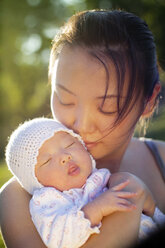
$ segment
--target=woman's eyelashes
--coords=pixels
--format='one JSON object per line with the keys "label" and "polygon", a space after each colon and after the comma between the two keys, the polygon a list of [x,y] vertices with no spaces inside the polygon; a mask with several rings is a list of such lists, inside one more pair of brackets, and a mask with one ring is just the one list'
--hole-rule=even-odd
{"label": "woman's eyelashes", "polygon": [[100,106],[98,109],[99,112],[105,115],[112,115],[117,113],[117,111],[104,111]]}
{"label": "woman's eyelashes", "polygon": [[101,104],[99,104],[98,108],[97,108],[100,113],[107,115],[113,115],[119,112],[120,111],[120,107],[118,107],[117,102],[117,100],[112,98],[113,99],[108,99],[110,98],[104,100],[104,102],[103,100]]}
{"label": "woman's eyelashes", "polygon": [[61,97],[60,99],[60,96],[56,94],[58,100],[61,105],[66,106],[72,106],[75,104],[69,100],[66,101],[66,99],[64,100],[63,101]]}
{"label": "woman's eyelashes", "polygon": [[65,103],[60,100],[59,99],[60,104],[64,106],[73,106],[75,104],[73,103]]}
{"label": "woman's eyelashes", "polygon": [[[112,115],[117,113],[118,111],[117,112],[116,107],[117,109],[116,104],[109,103],[109,101],[105,101],[103,105],[102,103],[100,107],[100,104],[98,108],[97,106],[97,110],[101,113],[105,115]],[[68,100],[67,101],[66,103],[66,99],[64,100],[63,101],[61,97],[60,99],[60,96],[56,94],[57,99],[60,104],[61,105],[65,107],[71,107],[75,106],[75,103]]]}

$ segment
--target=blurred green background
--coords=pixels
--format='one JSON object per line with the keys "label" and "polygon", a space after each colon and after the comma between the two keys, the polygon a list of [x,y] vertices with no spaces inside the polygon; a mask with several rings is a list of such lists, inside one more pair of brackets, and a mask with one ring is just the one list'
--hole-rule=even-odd
{"label": "blurred green background", "polygon": [[[47,78],[47,73],[51,42],[59,27],[75,12],[87,9],[100,8],[104,8],[113,9],[118,8],[135,13],[141,17],[147,22],[155,37],[155,41],[157,46],[158,58],[161,68],[162,68],[160,77],[162,84],[162,89],[159,112],[153,116],[153,120],[148,129],[147,136],[158,139],[165,140],[165,107],[164,109],[165,75],[163,69],[165,69],[165,48],[164,44],[165,38],[165,0],[72,0],[0,0],[0,93],[0,187],[12,176],[7,169],[4,160],[4,149],[7,143],[7,138],[11,133],[19,124],[27,119],[44,115],[45,116],[51,117],[50,107],[49,103],[50,89]],[[0,240],[0,248],[5,247],[1,238]]]}

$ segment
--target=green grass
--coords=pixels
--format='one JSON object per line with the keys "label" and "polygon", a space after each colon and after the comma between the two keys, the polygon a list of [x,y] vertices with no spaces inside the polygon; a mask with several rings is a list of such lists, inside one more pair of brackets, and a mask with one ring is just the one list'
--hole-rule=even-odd
{"label": "green grass", "polygon": [[[2,187],[2,185],[12,177],[12,175],[8,169],[5,163],[6,162],[0,162],[0,187]],[[0,233],[0,248],[5,248],[5,247],[4,243],[2,239],[1,232]]]}
{"label": "green grass", "polygon": [[1,236],[0,234],[0,248],[5,248],[7,246],[5,246]]}

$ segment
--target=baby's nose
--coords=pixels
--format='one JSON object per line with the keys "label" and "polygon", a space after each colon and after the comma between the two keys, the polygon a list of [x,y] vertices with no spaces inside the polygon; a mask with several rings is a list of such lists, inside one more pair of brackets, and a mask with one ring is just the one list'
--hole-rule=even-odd
{"label": "baby's nose", "polygon": [[69,154],[64,154],[61,159],[61,165],[65,165],[68,161],[72,159],[72,156]]}

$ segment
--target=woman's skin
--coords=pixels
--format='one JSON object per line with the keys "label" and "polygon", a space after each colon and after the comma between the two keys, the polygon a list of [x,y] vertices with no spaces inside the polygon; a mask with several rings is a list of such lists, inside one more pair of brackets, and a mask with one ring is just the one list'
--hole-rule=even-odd
{"label": "woman's skin", "polygon": [[[85,50],[78,48],[69,48],[65,47],[62,51],[57,60],[55,65],[54,76],[55,87],[52,87],[52,111],[55,117],[68,127],[79,133],[85,142],[88,149],[97,161],[97,168],[106,167],[113,173],[120,171],[126,171],[134,174],[143,180],[151,191],[157,204],[161,211],[165,211],[165,186],[164,182],[152,156],[144,143],[138,139],[132,137],[134,130],[130,129],[137,116],[140,104],[140,96],[139,100],[127,117],[107,135],[109,127],[113,127],[116,114],[108,115],[99,112],[99,108],[101,101],[100,97],[104,95],[105,89],[105,83],[99,83],[101,82],[105,82],[105,71],[103,66],[96,60],[89,55]],[[111,74],[107,96],[110,96],[105,102],[104,111],[110,111],[116,109],[116,83],[116,74],[113,65],[109,65],[110,76]],[[153,94],[144,111],[143,115],[147,116],[152,113],[153,105],[160,90],[159,84],[155,86]],[[159,151],[164,161],[165,159],[165,143],[160,141],[156,141]],[[127,89],[127,76],[125,79],[125,92]],[[90,142],[94,142],[94,144],[87,144]],[[124,92],[122,97],[124,98]],[[104,135],[105,137],[101,139]]]}
{"label": "woman's skin", "polygon": [[[98,110],[105,92],[105,71],[102,65],[93,58],[88,55],[86,51],[80,48],[70,48],[64,47],[55,64],[53,79],[51,104],[53,116],[55,117],[65,125],[81,135],[86,144],[88,149],[97,161],[97,168],[107,167],[112,173],[110,184],[112,186],[129,178],[130,182],[128,189],[133,192],[140,192],[138,197],[135,197],[134,202],[137,206],[135,210],[126,213],[118,212],[105,217],[102,222],[101,233],[98,235],[92,235],[83,247],[100,247],[104,248],[109,247],[126,247],[131,244],[137,238],[141,212],[145,207],[146,195],[135,182],[129,173],[132,173],[142,179],[151,192],[157,206],[165,213],[165,185],[155,162],[150,152],[142,141],[132,137],[134,129],[130,129],[137,116],[140,104],[140,97],[136,105],[125,119],[117,126],[108,133],[109,128],[112,127],[117,113],[110,115],[103,114]],[[2,231],[7,247],[12,248],[32,247],[39,248],[45,247],[33,225],[30,217],[28,204],[31,197],[27,192],[25,192],[15,180],[10,180],[1,192],[0,201],[1,207],[0,218]],[[104,112],[116,109],[116,75],[113,66],[109,64],[110,78],[108,94],[103,110]],[[161,88],[157,85],[154,90],[150,101],[147,105],[143,115],[149,115],[155,99]],[[165,143],[160,141],[155,141],[159,151],[165,162]],[[128,89],[126,81],[124,92]],[[121,172],[118,175],[114,172]]]}

